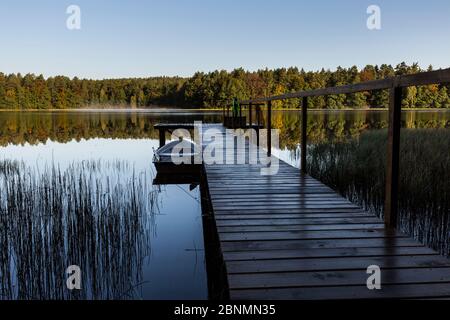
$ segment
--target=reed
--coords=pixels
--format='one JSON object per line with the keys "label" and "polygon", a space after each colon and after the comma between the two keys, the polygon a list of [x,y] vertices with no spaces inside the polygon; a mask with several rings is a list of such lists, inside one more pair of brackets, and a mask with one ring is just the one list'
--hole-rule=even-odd
{"label": "reed", "polygon": [[[63,170],[53,165],[40,169],[28,167],[23,163],[4,160],[0,163],[0,299],[107,299],[136,297],[135,289],[142,281],[142,264],[151,251],[150,240],[154,216],[158,211],[158,199],[159,189],[151,189],[151,180],[147,173],[135,173],[134,167],[125,161],[86,161],[73,163]],[[82,290],[69,291],[66,286],[66,268],[71,265],[79,265],[82,271]]]}
{"label": "reed", "polygon": [[[449,228],[450,204],[450,131],[446,129],[403,129],[401,133],[399,209],[399,226],[402,231],[412,235],[419,240],[446,255],[450,254],[450,232]],[[370,211],[382,217],[384,207],[385,185],[385,168],[387,133],[384,129],[363,133],[358,137],[345,142],[329,142],[316,144],[309,147],[308,152],[308,172],[313,176],[333,188],[353,202],[358,203]]]}

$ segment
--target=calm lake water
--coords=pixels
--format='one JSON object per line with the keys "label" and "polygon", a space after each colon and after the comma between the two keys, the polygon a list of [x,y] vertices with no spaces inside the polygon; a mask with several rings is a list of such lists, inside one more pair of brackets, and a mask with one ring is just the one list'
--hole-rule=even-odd
{"label": "calm lake water", "polygon": [[[0,249],[2,260],[0,264],[0,299],[52,298],[85,299],[99,298],[131,299],[208,299],[208,294],[202,226],[202,216],[199,187],[190,185],[153,186],[152,181],[155,176],[155,169],[152,164],[153,150],[158,147],[158,133],[152,125],[162,122],[191,122],[196,119],[208,123],[221,122],[221,112],[80,111],[76,112],[0,112],[0,165],[0,189],[0,214],[4,217],[1,221]],[[312,144],[326,141],[343,140],[360,135],[364,131],[381,129],[387,127],[387,112],[380,111],[313,111],[308,120],[308,136]],[[295,166],[299,167],[300,116],[298,111],[274,111],[273,126],[280,129],[280,149],[275,152],[280,158]],[[410,128],[450,128],[450,111],[428,112],[415,111],[403,113],[403,126]],[[55,285],[63,286],[67,277],[65,268],[69,265],[79,265],[83,275],[83,291],[74,295]],[[94,227],[85,229],[79,219],[71,214],[74,206],[88,208],[82,204],[86,198],[99,210],[90,212],[89,220]],[[37,190],[28,203],[42,202],[41,207],[12,207],[10,201],[25,201],[22,194],[14,191],[14,182],[24,184],[19,190]],[[87,189],[101,190],[88,195],[82,193],[79,200],[63,198],[84,189],[76,183],[85,170],[89,171],[84,177]],[[48,204],[53,212],[60,212],[61,222],[45,215]],[[55,180],[39,181],[52,171],[56,167]],[[135,219],[131,220],[123,213],[131,210]],[[145,206],[136,205],[135,199],[143,199]],[[20,226],[23,222],[30,226],[27,231]],[[56,199],[62,199],[63,205],[54,204]],[[64,194],[57,193],[53,188],[60,188]],[[109,215],[108,208],[114,208],[114,214]],[[17,168],[6,168],[5,162]],[[121,185],[123,189],[114,189],[114,185]],[[10,173],[17,180],[7,179]],[[105,220],[108,227],[103,230]]]}

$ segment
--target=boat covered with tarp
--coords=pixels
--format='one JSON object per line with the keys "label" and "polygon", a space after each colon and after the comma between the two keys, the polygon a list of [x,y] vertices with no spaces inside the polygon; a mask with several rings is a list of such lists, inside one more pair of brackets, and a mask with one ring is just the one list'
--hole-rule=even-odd
{"label": "boat covered with tarp", "polygon": [[199,174],[201,170],[201,164],[195,164],[195,158],[201,151],[197,144],[187,139],[180,138],[180,139],[168,143],[154,151],[153,163],[160,178],[166,177],[170,178],[175,175],[181,178],[185,175]]}

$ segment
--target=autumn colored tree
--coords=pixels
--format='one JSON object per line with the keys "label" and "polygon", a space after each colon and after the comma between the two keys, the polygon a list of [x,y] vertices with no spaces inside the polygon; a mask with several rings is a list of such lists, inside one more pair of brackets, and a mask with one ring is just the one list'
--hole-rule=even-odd
{"label": "autumn colored tree", "polygon": [[[401,63],[394,67],[390,65],[368,65],[360,70],[355,66],[348,68],[339,67],[335,70],[306,71],[295,67],[270,70],[264,69],[251,72],[241,68],[231,71],[219,70],[207,73],[197,72],[191,78],[168,77],[92,80],[75,78],[71,79],[61,76],[45,79],[42,75],[0,74],[0,109],[58,109],[111,106],[142,108],[157,106],[168,106],[185,108],[194,107],[208,108],[219,107],[237,97],[241,99],[255,98],[313,89],[344,85],[387,78],[397,75],[404,75],[433,70],[432,65],[423,71],[417,63],[410,65]],[[386,89],[378,91],[363,92],[346,95],[333,95],[308,98],[308,107],[320,109],[365,108],[387,108],[389,101],[389,93]],[[450,108],[450,87],[442,85],[405,88],[402,104],[403,108]],[[274,103],[274,108],[299,108],[300,102],[297,98]]]}

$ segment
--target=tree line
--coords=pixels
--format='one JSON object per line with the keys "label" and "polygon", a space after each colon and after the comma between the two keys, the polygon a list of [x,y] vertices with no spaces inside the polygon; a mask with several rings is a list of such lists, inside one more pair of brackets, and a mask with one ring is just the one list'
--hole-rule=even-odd
{"label": "tree line", "polygon": [[[351,84],[401,75],[433,70],[432,65],[423,71],[417,63],[409,65],[402,63],[394,67],[386,64],[379,66],[368,65],[360,70],[355,66],[348,68],[339,67],[335,70],[306,71],[295,67],[270,70],[246,71],[242,68],[231,71],[197,72],[190,78],[174,77],[163,77],[95,80],[71,78],[60,76],[45,78],[41,75],[0,74],[0,109],[70,109],[88,107],[120,107],[143,108],[158,106],[170,106],[182,108],[209,108],[220,107],[234,97],[241,99],[254,98],[312,89]],[[386,90],[364,92],[345,95],[333,95],[309,98],[309,107],[328,109],[357,108],[387,108],[389,95]],[[450,108],[450,85],[430,85],[429,86],[411,87],[404,90],[403,108]],[[295,108],[299,106],[299,101],[294,99],[276,102],[275,107]]]}

